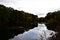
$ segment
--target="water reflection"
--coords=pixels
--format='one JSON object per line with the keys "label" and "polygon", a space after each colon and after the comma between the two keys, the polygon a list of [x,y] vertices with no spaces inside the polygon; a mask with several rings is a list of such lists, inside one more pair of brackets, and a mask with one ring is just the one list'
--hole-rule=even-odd
{"label": "water reflection", "polygon": [[[46,40],[50,37],[51,37],[56,33],[54,31],[50,30],[48,30],[46,26],[43,24],[38,24],[38,27],[36,27],[32,29],[31,29],[28,31],[26,31],[22,34],[20,34],[11,39],[8,40]],[[52,34],[51,35],[51,33],[52,33]]]}

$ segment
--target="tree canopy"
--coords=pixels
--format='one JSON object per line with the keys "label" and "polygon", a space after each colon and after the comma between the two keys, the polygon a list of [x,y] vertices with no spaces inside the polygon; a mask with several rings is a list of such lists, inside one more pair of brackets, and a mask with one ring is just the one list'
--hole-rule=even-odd
{"label": "tree canopy", "polygon": [[45,19],[47,23],[51,23],[60,24],[59,21],[60,23],[60,11],[56,11],[54,12],[50,12],[46,15]]}
{"label": "tree canopy", "polygon": [[18,25],[22,25],[25,24],[32,23],[38,20],[36,19],[38,18],[37,15],[35,15],[22,11],[14,10],[13,8],[4,6],[5,5],[0,5],[0,26],[6,25],[7,27],[7,25],[11,26],[16,25],[14,26]]}

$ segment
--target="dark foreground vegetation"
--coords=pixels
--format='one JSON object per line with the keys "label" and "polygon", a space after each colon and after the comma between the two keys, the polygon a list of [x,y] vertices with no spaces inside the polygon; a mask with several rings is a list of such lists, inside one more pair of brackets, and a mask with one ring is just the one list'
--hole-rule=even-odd
{"label": "dark foreground vegetation", "polygon": [[36,27],[38,23],[38,16],[36,15],[31,14],[23,11],[19,11],[14,9],[10,7],[7,7],[3,5],[0,5],[0,40],[8,40],[8,39],[13,37],[18,34],[22,33],[26,30]]}
{"label": "dark foreground vegetation", "polygon": [[56,11],[54,12],[50,12],[43,18],[39,18],[42,23],[44,22],[46,25],[48,29],[53,30],[59,33],[57,35],[56,33],[56,38],[52,37],[52,39],[50,40],[60,40],[60,11]]}

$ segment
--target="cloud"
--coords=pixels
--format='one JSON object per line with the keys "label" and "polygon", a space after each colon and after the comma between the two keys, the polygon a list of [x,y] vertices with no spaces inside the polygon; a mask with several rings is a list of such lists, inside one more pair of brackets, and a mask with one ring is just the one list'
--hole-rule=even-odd
{"label": "cloud", "polygon": [[14,9],[23,10],[27,12],[32,13],[36,15],[37,14],[39,16],[41,16],[40,13],[45,15],[42,16],[45,16],[46,14],[46,13],[57,10],[60,10],[59,7],[60,9],[60,0],[0,0],[0,4],[3,4],[9,7],[13,7]]}

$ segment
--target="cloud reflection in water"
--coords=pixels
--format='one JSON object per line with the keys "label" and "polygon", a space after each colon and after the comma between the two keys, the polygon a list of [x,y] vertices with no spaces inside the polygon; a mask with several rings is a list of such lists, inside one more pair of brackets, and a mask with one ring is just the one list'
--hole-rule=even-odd
{"label": "cloud reflection in water", "polygon": [[[50,37],[51,37],[56,33],[54,31],[50,30],[48,30],[46,26],[43,24],[38,24],[38,27],[36,27],[32,29],[28,30],[30,31],[25,31],[23,34],[19,34],[13,38],[11,39],[8,40],[46,40]],[[49,34],[53,33],[52,34],[52,35]]]}

